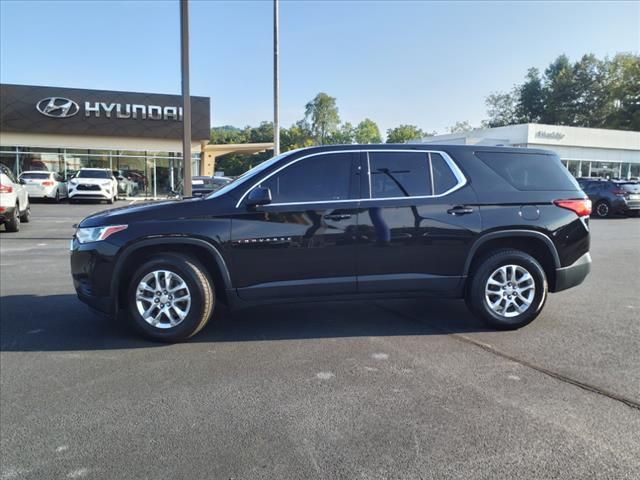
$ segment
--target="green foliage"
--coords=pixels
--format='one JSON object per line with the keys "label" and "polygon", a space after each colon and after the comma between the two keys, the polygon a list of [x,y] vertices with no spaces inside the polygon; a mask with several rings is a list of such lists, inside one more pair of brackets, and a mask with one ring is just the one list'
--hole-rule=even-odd
{"label": "green foliage", "polygon": [[386,143],[406,143],[420,139],[427,136],[421,129],[414,125],[407,125],[403,124],[399,126],[387,130],[387,134]]}
{"label": "green foliage", "polygon": [[472,127],[468,121],[458,121],[452,126],[447,129],[451,133],[460,133],[472,131],[475,127]]}
{"label": "green foliage", "polygon": [[308,123],[313,136],[318,144],[322,145],[326,144],[332,134],[336,131],[340,121],[338,110],[336,103],[336,98],[330,96],[325,93],[321,92],[312,100],[306,104],[305,111],[305,119]]}
{"label": "green foliage", "polygon": [[355,140],[356,130],[350,122],[344,122],[330,137],[328,143],[331,144],[353,144]]}
{"label": "green foliage", "polygon": [[355,130],[355,140],[357,144],[364,144],[381,143],[382,140],[379,129],[376,123],[370,119],[366,118],[358,124]]}
{"label": "green foliage", "polygon": [[543,77],[534,67],[528,71],[523,84],[517,86],[509,93],[495,93],[486,98],[489,118],[485,125],[492,127],[520,123],[536,122],[559,125],[630,130],[640,130],[640,54],[622,53],[611,58],[599,59],[592,54],[586,55],[573,64],[566,55],[559,56],[546,68]]}

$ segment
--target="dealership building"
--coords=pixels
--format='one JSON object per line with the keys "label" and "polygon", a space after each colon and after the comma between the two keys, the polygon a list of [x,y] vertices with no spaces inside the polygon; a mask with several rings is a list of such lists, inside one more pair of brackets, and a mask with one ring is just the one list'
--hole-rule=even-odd
{"label": "dealership building", "polygon": [[428,137],[423,139],[423,143],[474,145],[509,146],[547,149],[556,152],[564,164],[575,177],[603,177],[627,179],[640,177],[640,132],[537,124],[530,123]]}
{"label": "dealership building", "polygon": [[[46,170],[58,172],[66,179],[82,167],[106,168],[120,172],[134,182],[136,194],[150,196],[164,196],[181,182],[183,119],[181,96],[142,93],[2,84],[0,88],[0,161],[18,174],[27,170]],[[192,164],[194,175],[200,171],[200,161],[210,137],[210,99],[205,97],[191,97],[192,113]]]}

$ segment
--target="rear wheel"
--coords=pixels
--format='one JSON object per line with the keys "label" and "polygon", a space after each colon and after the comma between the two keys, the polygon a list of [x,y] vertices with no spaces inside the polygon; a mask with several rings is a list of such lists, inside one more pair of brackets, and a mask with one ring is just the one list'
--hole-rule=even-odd
{"label": "rear wheel", "polygon": [[5,227],[7,232],[18,232],[20,228],[20,219],[19,206],[17,203],[11,215],[10,219],[5,222]]}
{"label": "rear wheel", "polygon": [[605,201],[601,201],[596,204],[594,211],[597,217],[604,218],[605,218],[609,217],[611,213],[611,209],[609,203]]}
{"label": "rear wheel", "polygon": [[20,217],[21,222],[25,223],[29,223],[30,219],[31,212],[30,211],[30,205],[27,205],[27,207],[24,212],[23,211]]}
{"label": "rear wheel", "polygon": [[184,341],[197,333],[207,324],[212,314],[215,300],[215,293],[213,283],[206,269],[195,259],[177,254],[168,253],[159,255],[147,261],[135,273],[129,286],[127,298],[129,313],[135,327],[146,336],[155,340],[170,342]]}
{"label": "rear wheel", "polygon": [[59,203],[60,201],[60,194],[59,190],[56,190],[55,198],[54,199],[55,203]]}
{"label": "rear wheel", "polygon": [[500,329],[515,329],[525,326],[536,318],[542,309],[546,300],[548,287],[545,273],[543,268],[533,257],[521,251],[515,250],[499,250],[484,258],[479,264],[472,275],[466,297],[467,304],[473,312],[491,326]]}

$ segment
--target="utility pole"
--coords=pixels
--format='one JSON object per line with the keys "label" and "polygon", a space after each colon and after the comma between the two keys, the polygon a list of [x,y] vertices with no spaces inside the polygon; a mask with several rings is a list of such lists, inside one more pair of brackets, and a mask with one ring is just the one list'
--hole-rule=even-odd
{"label": "utility pole", "polygon": [[183,186],[183,197],[192,197],[192,191],[191,149],[191,107],[189,81],[189,29],[188,0],[180,0],[180,18],[181,26],[180,30],[181,36],[181,74],[182,92],[183,114],[183,161],[184,167]]}
{"label": "utility pole", "polygon": [[274,0],[274,28],[273,37],[274,59],[273,71],[274,77],[273,81],[274,93],[274,156],[280,155],[280,139],[279,116],[279,18],[279,0]]}

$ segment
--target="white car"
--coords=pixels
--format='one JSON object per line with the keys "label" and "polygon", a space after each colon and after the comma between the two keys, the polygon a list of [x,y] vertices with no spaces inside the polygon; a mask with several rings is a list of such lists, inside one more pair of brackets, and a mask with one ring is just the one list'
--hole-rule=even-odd
{"label": "white car", "polygon": [[112,204],[117,198],[117,181],[113,176],[111,170],[98,168],[81,168],[68,183],[68,193],[69,201],[72,202],[82,199],[105,200]]}
{"label": "white car", "polygon": [[27,223],[30,218],[30,207],[28,194],[21,181],[17,180],[12,171],[4,165],[0,163],[0,224],[4,224],[7,231],[11,232],[15,232],[19,231],[21,221]]}
{"label": "white car", "polygon": [[60,175],[54,172],[42,171],[26,171],[20,174],[19,179],[24,180],[24,184],[30,198],[35,198],[54,199],[57,203],[62,198],[68,197],[67,184]]}

